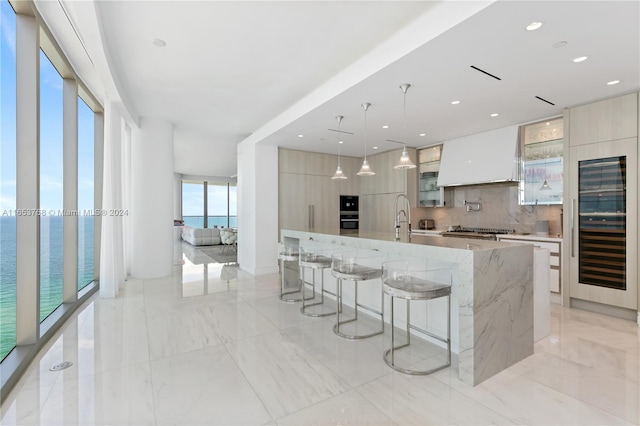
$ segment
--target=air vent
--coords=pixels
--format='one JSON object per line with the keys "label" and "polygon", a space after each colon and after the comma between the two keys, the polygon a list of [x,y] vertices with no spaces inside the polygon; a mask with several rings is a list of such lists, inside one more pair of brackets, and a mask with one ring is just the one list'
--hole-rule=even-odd
{"label": "air vent", "polygon": [[536,96],[534,97],[540,100],[553,106],[555,106],[555,104],[549,101],[538,96]]}
{"label": "air vent", "polygon": [[490,73],[472,65],[470,67],[475,70],[480,72],[497,80],[501,81],[501,78],[498,77]]}

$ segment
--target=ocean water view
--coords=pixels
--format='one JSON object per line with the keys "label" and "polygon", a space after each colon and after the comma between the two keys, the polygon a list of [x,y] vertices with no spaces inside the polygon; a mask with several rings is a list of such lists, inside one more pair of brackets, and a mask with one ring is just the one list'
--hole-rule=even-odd
{"label": "ocean water view", "polygon": [[[226,227],[237,228],[237,216],[229,216],[229,221],[227,221],[227,215],[219,215],[217,216],[208,216],[208,227],[211,228],[216,227],[220,228],[222,227]],[[184,224],[188,226],[196,228],[200,228],[204,227],[204,216],[183,216]]]}
{"label": "ocean water view", "polygon": [[[63,297],[63,216],[58,216],[41,217],[40,231],[41,235],[40,244],[40,320],[42,321],[62,303]],[[15,346],[16,333],[16,219],[13,215],[0,217],[0,359],[4,358]],[[78,216],[78,289],[83,288],[94,280],[94,218],[90,216]]]}

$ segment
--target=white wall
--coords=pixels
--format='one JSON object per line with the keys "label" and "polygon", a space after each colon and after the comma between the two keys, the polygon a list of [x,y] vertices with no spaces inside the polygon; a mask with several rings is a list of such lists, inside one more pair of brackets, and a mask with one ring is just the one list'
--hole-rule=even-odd
{"label": "white wall", "polygon": [[131,151],[131,230],[130,235],[132,239],[132,277],[146,279],[166,276],[172,274],[173,258],[173,231],[174,197],[172,188],[174,184],[173,161],[173,128],[171,123],[159,119],[141,118],[140,127],[133,132]]}
{"label": "white wall", "polygon": [[238,195],[238,262],[242,270],[254,275],[273,273],[278,272],[277,255],[278,229],[278,147],[272,146],[243,142],[238,145]]}

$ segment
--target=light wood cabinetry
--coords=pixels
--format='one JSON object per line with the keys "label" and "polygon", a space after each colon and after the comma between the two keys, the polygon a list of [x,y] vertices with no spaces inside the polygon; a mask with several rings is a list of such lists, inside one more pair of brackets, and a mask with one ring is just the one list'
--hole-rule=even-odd
{"label": "light wood cabinetry", "polygon": [[[284,149],[279,149],[279,216],[280,228],[319,230],[329,232],[339,232],[339,196],[342,190],[354,190],[345,183],[349,180],[339,181],[330,179],[334,172],[337,165],[337,156]],[[346,163],[343,158],[342,165],[344,171]]]}
{"label": "light wood cabinetry", "polygon": [[517,235],[502,236],[498,235],[497,238],[500,241],[515,242],[531,244],[537,247],[550,250],[549,288],[552,293],[561,293],[562,285],[562,266],[563,246],[561,238],[548,238],[532,236],[523,236]]}
{"label": "light wood cabinetry", "polygon": [[638,101],[637,92],[623,96],[604,100],[594,103],[573,108],[569,110],[570,146],[574,146],[635,137],[638,137]]}
{"label": "light wood cabinetry", "polygon": [[[379,232],[393,232],[394,214],[394,208],[395,200],[398,194],[406,194],[412,207],[416,207],[417,197],[417,169],[401,170],[394,169],[402,153],[402,149],[396,150],[374,155],[368,157],[368,161],[372,169],[376,174],[372,176],[357,177],[360,184],[360,230]],[[406,148],[411,159],[415,164],[417,160],[416,149]],[[358,170],[361,164],[360,160]],[[413,226],[417,226],[417,222]]]}
{"label": "light wood cabinetry", "polygon": [[[565,129],[569,127],[569,147],[565,149],[568,184],[565,188],[567,194],[564,205],[565,223],[565,278],[569,283],[569,298],[572,306],[586,306],[606,312],[612,309],[618,309],[617,314],[625,316],[638,310],[638,277],[639,273],[638,258],[638,201],[639,175],[637,170],[639,150],[638,145],[638,92],[570,109],[565,116]],[[605,310],[601,305],[608,305]]]}

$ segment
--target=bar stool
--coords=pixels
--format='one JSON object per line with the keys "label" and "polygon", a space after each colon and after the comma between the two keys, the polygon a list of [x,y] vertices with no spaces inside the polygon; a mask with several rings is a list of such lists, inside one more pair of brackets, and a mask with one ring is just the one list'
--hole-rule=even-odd
{"label": "bar stool", "polygon": [[300,293],[302,289],[301,282],[298,274],[297,285],[293,287],[296,290],[291,290],[292,286],[288,286],[288,281],[286,277],[286,264],[294,262],[297,264],[299,261],[299,256],[298,247],[290,244],[283,243],[279,243],[279,252],[278,257],[280,264],[280,277],[281,281],[280,290],[280,299],[285,302],[290,303],[300,302],[303,298],[303,294],[301,297],[286,297],[289,295]]}
{"label": "bar stool", "polygon": [[[427,269],[425,260],[415,260],[387,261],[383,266],[383,291],[391,297],[390,313],[391,337],[391,347],[384,352],[384,361],[392,368],[405,374],[418,375],[425,375],[433,373],[451,366],[451,334],[450,329],[451,297],[451,268],[439,268]],[[416,370],[396,365],[395,351],[411,346],[410,329],[420,332],[447,344],[447,360],[444,364],[425,370]],[[447,296],[447,334],[445,338],[410,324],[410,301],[417,300],[429,301]],[[394,298],[400,298],[406,300],[406,343],[395,347],[394,308]]]}
{"label": "bar stool", "polygon": [[[324,270],[331,267],[331,254],[336,250],[327,246],[317,245],[300,247],[299,264],[301,272],[303,293],[306,286],[310,286],[312,291],[312,298],[303,297],[302,302],[302,306],[300,310],[302,314],[314,318],[327,316],[336,314],[336,311],[328,312],[312,312],[309,307],[319,306],[324,304],[324,294],[327,293],[335,296],[335,294],[324,289]],[[307,303],[307,300],[315,300],[316,294],[316,271],[319,271],[321,276],[320,287],[320,301],[312,303]],[[305,276],[305,268],[311,269],[312,273],[312,282],[307,282]]]}
{"label": "bar stool", "polygon": [[[384,308],[384,296],[382,290],[380,293],[381,307],[379,311],[374,308],[364,305],[358,302],[358,285],[360,281],[373,280],[382,276],[382,265],[386,259],[383,254],[360,252],[344,252],[332,254],[332,276],[337,279],[337,287],[336,296],[337,306],[336,323],[333,329],[335,334],[341,337],[349,339],[361,339],[370,337],[384,333],[384,320],[383,316]],[[358,307],[371,312],[380,317],[380,329],[371,333],[365,334],[347,334],[339,328],[344,324],[354,322],[358,320]],[[343,280],[354,281],[355,297],[354,303],[355,313],[355,317],[345,320],[341,320],[342,307],[343,301]]]}

